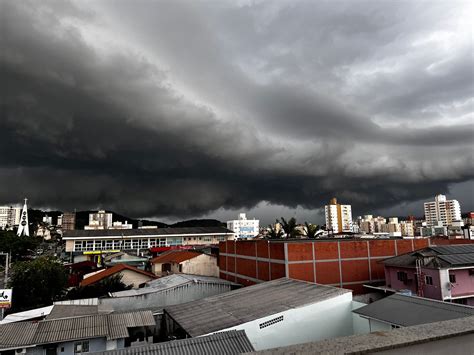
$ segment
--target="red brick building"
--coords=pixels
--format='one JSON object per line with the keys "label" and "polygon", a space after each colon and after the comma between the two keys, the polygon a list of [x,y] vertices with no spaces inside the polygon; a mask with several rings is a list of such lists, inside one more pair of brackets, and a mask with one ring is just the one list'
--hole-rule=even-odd
{"label": "red brick building", "polygon": [[397,239],[344,239],[336,240],[272,240],[234,241],[220,242],[219,247],[219,256],[220,278],[245,285],[250,285],[263,281],[267,281],[285,277],[352,289],[357,293],[363,292],[363,284],[385,280],[384,266],[380,261],[384,259],[430,246],[430,239],[413,239],[409,240]]}

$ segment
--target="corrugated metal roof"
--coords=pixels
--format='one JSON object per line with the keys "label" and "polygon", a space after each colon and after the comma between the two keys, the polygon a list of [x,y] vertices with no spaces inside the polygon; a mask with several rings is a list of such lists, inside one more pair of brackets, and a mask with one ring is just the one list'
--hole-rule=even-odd
{"label": "corrugated metal roof", "polygon": [[207,336],[166,342],[148,346],[127,348],[118,350],[114,350],[97,353],[95,354],[110,355],[231,355],[244,353],[255,350],[243,330],[233,331],[222,332]]}
{"label": "corrugated metal roof", "polygon": [[234,286],[239,286],[241,285],[215,277],[197,275],[183,274],[172,274],[167,276],[152,280],[146,283],[145,287],[141,288],[122,291],[111,293],[112,297],[126,297],[164,291],[177,287],[192,283],[201,284],[214,284]]}
{"label": "corrugated metal roof", "polygon": [[98,314],[98,305],[54,305],[51,312],[46,318],[47,320],[63,318],[75,317]]}
{"label": "corrugated metal roof", "polygon": [[165,312],[169,314],[190,336],[195,337],[231,327],[280,312],[329,299],[352,291],[338,288],[285,278],[246,287],[241,289],[183,304],[165,307]]}
{"label": "corrugated metal roof", "polygon": [[14,348],[25,344],[28,345],[32,343],[38,327],[38,323],[26,322],[19,322],[17,323],[13,323],[5,324],[0,326],[0,349],[5,349]]}
{"label": "corrugated metal roof", "polygon": [[39,322],[37,331],[33,341],[36,344],[40,344],[79,339],[102,337],[107,337],[109,333],[107,321],[107,315],[95,315],[72,318],[66,318],[50,320]]}
{"label": "corrugated metal roof", "polygon": [[459,254],[443,255],[439,255],[438,258],[439,258],[454,266],[467,265],[473,265],[474,267],[474,253],[469,253],[471,254]]}
{"label": "corrugated metal roof", "polygon": [[43,344],[80,339],[103,337],[110,339],[124,338],[129,336],[128,328],[142,326],[152,326],[156,324],[152,313],[150,310],[126,313],[110,314],[99,314],[87,316],[46,320],[35,323],[27,322],[13,323],[0,326],[0,349],[11,348],[13,345],[18,347],[39,344]]}
{"label": "corrugated metal roof", "polygon": [[474,244],[461,244],[459,245],[435,246],[411,252],[397,256],[385,259],[383,263],[390,266],[409,267],[415,267],[416,263],[416,259],[421,257],[428,261],[427,262],[424,267],[433,268],[443,268],[451,266],[468,265],[474,265]]}
{"label": "corrugated metal roof", "polygon": [[64,231],[64,238],[96,237],[105,236],[116,236],[118,237],[123,236],[127,237],[136,236],[150,236],[185,235],[208,234],[234,234],[233,232],[224,227],[186,227],[184,228],[167,228],[147,229],[143,229],[105,230],[70,230]]}
{"label": "corrugated metal roof", "polygon": [[435,322],[466,317],[474,315],[474,307],[466,306],[423,298],[399,294],[395,294],[352,311],[363,316],[402,326],[409,326]]}
{"label": "corrugated metal roof", "polygon": [[445,255],[450,254],[464,254],[473,253],[474,255],[474,244],[459,244],[457,245],[434,246],[429,248],[433,250],[439,254]]}

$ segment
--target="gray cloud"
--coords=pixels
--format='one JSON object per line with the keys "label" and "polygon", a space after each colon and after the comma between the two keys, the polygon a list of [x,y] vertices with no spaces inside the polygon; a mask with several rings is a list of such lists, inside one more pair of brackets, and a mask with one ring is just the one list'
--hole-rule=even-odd
{"label": "gray cloud", "polygon": [[[271,210],[266,203],[311,211],[318,208],[334,195],[354,205],[359,213],[393,208],[449,190],[450,185],[474,180],[472,105],[473,99],[472,43],[463,31],[473,31],[465,14],[469,3],[432,3],[420,18],[420,3],[341,3],[340,8],[325,2],[264,2],[250,3],[139,1],[64,2],[4,1],[1,5],[2,35],[1,39],[0,184],[10,188],[0,190],[0,201],[11,203],[27,195],[39,205],[68,209],[104,206],[132,216],[182,218],[255,207]],[[469,204],[473,195],[462,198]]]}

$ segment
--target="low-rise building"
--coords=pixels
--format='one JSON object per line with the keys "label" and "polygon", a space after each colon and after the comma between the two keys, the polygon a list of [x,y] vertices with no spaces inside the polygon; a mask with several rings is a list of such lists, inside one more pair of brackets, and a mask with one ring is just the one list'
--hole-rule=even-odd
{"label": "low-rise building", "polygon": [[389,331],[380,331],[367,334],[361,334],[283,347],[249,353],[253,355],[275,355],[298,354],[366,354],[373,353],[398,355],[399,354],[427,354],[434,355],[457,354],[466,354],[474,342],[474,317],[463,317],[463,318],[406,327]]}
{"label": "low-rise building", "polygon": [[124,349],[113,350],[97,353],[94,355],[144,355],[161,354],[198,355],[236,355],[255,351],[244,331],[230,331],[213,334],[205,337],[191,338],[186,339],[169,341],[141,347],[136,347]]}
{"label": "low-rise building", "polygon": [[63,239],[66,243],[65,251],[73,254],[74,260],[76,262],[93,258],[97,259],[99,254],[114,253],[121,251],[143,252],[156,247],[216,245],[221,241],[234,240],[234,233],[226,228],[222,227],[186,227],[184,228],[165,228],[143,229],[131,229],[115,230],[111,229],[101,230],[79,230],[65,231],[63,235]]}
{"label": "low-rise building", "polygon": [[148,308],[160,311],[167,306],[180,304],[228,292],[240,288],[241,285],[213,277],[209,277],[196,275],[178,274],[172,274],[147,282],[142,288],[134,289],[111,293],[111,298],[103,298],[97,301],[101,308],[110,309],[117,311],[121,311],[133,309],[143,309]]}
{"label": "low-rise building", "polygon": [[368,332],[391,330],[397,328],[423,324],[467,317],[474,316],[474,308],[453,303],[443,302],[435,300],[413,296],[405,295],[397,293],[356,309],[352,312],[363,318],[368,320]]}
{"label": "low-rise building", "polygon": [[395,290],[409,290],[414,294],[429,298],[474,306],[474,244],[433,246],[387,259],[383,261],[385,268],[385,281],[388,288]]}
{"label": "low-rise building", "polygon": [[155,275],[159,276],[166,275],[170,273],[181,273],[219,277],[219,269],[217,263],[217,256],[205,254],[196,251],[186,250],[171,250],[173,251],[166,252],[155,258],[151,259],[152,271]]}
{"label": "low-rise building", "polygon": [[352,315],[352,293],[348,290],[284,278],[276,280],[243,288],[235,291],[175,306],[166,307],[164,311],[164,323],[166,331],[169,336],[176,336],[181,338],[202,336],[229,330],[244,330],[253,346],[257,350],[306,342],[353,334]]}
{"label": "low-rise building", "polygon": [[121,280],[125,285],[130,286],[137,288],[147,282],[156,278],[157,277],[153,274],[125,264],[118,264],[112,267],[92,273],[92,275],[84,275],[84,279],[80,283],[81,286],[87,286],[92,285],[114,275],[121,275]]}
{"label": "low-rise building", "polygon": [[99,314],[76,317],[59,318],[34,322],[18,322],[0,325],[0,349],[1,353],[34,354],[71,354],[95,352],[122,348],[137,340],[147,341],[149,336],[153,334],[156,323],[151,311],[141,311],[137,312],[109,314]]}

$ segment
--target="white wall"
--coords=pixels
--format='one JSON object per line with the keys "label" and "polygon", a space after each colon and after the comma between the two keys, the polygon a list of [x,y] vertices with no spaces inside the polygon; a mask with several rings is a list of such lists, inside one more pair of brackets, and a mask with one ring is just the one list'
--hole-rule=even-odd
{"label": "white wall", "polygon": [[122,282],[126,285],[133,285],[133,288],[138,288],[140,284],[142,284],[153,279],[152,277],[148,276],[129,270],[123,270],[122,272],[121,270],[122,278]]}
{"label": "white wall", "polygon": [[187,260],[182,263],[182,272],[187,274],[191,274],[198,275],[219,277],[219,269],[217,265],[217,258],[215,257],[204,254],[202,254],[194,258]]}
{"label": "white wall", "polygon": [[[355,313],[352,313],[353,329],[353,334],[365,334],[370,332],[369,320]],[[353,301],[352,304],[352,310],[355,310],[364,306],[366,306],[366,304],[361,302]]]}
{"label": "white wall", "polygon": [[[346,293],[339,296],[317,303],[279,313],[250,322],[218,331],[234,330],[245,330],[248,338],[256,350],[260,350],[314,341],[342,336],[352,335],[352,293]],[[282,315],[284,320],[264,328],[260,329],[259,325],[264,322],[271,320]]]}

